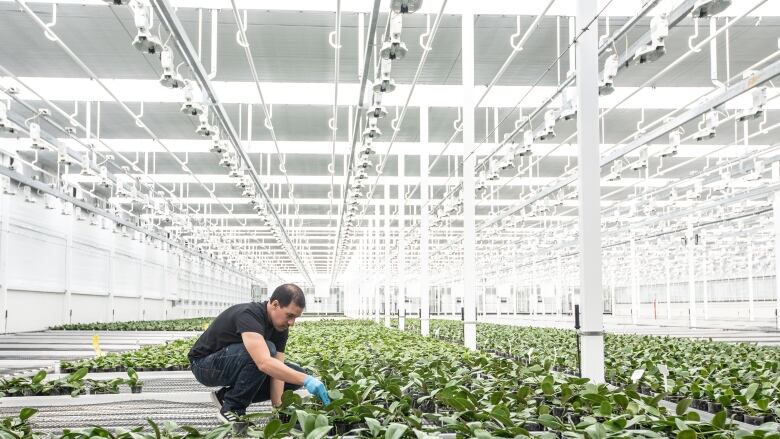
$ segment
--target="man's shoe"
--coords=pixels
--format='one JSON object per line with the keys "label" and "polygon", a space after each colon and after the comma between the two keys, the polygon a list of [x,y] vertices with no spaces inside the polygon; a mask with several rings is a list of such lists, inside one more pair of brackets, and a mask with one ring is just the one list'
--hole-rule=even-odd
{"label": "man's shoe", "polygon": [[224,395],[229,388],[223,387],[219,389],[210,393],[210,399],[221,411],[223,407],[224,403]]}
{"label": "man's shoe", "polygon": [[226,411],[220,410],[220,411],[217,417],[224,423],[232,423],[239,422],[241,417],[237,414],[231,411]]}

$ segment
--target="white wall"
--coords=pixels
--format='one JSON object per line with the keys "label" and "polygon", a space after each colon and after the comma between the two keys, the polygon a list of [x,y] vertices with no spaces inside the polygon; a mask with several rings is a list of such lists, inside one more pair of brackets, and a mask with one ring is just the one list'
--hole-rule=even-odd
{"label": "white wall", "polygon": [[215,315],[229,305],[250,300],[251,279],[205,260],[179,251],[159,241],[154,242],[132,231],[124,234],[109,221],[99,217],[91,220],[87,214],[62,215],[61,204],[55,202],[54,209],[45,208],[43,199],[36,197],[36,203],[26,202],[20,189],[16,195],[0,194],[0,330],[7,332],[38,330],[58,324],[101,321],[146,320]]}

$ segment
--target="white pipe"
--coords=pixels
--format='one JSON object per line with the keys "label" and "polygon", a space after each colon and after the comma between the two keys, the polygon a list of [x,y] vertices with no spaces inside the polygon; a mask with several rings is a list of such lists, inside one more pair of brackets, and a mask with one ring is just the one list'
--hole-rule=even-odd
{"label": "white pipe", "polygon": [[710,78],[712,83],[717,87],[725,87],[724,83],[718,80],[718,71],[717,48],[717,38],[713,35],[717,35],[717,19],[714,17],[710,17],[710,35],[712,38],[710,41]]}
{"label": "white pipe", "polygon": [[[218,19],[219,9],[211,9],[211,54],[210,59],[211,67],[210,72],[208,75],[208,79],[213,79],[216,77],[218,64],[217,60],[218,38]],[[248,45],[248,42],[245,38],[244,40]],[[239,29],[241,26],[239,23]]]}

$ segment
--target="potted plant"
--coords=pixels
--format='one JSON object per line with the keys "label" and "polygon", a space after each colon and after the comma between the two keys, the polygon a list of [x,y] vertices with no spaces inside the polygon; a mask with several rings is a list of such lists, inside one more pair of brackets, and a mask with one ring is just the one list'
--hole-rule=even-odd
{"label": "potted plant", "polygon": [[139,378],[137,373],[134,368],[130,367],[127,370],[128,378],[124,381],[130,388],[132,393],[142,393],[142,388],[144,383]]}

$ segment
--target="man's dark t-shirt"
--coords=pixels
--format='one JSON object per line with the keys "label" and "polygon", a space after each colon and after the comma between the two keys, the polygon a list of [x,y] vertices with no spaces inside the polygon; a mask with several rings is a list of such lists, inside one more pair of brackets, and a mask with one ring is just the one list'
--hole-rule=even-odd
{"label": "man's dark t-shirt", "polygon": [[265,339],[274,342],[277,352],[284,352],[288,336],[288,331],[276,331],[267,315],[267,301],[259,303],[255,302],[234,305],[224,311],[211,323],[207,329],[198,339],[188,354],[189,360],[205,357],[224,348],[229,345],[243,342],[241,336],[242,332],[253,332],[261,334]]}

